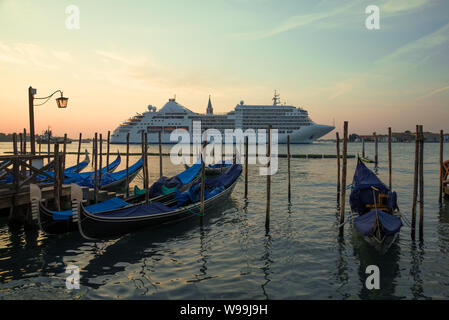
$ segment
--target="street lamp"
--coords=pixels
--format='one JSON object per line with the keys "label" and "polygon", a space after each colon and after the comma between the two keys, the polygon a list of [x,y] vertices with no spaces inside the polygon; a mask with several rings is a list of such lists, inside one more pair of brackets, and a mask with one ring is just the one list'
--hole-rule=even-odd
{"label": "street lamp", "polygon": [[[59,92],[62,95],[56,99],[57,104],[58,108],[67,108],[68,98],[64,97],[62,91],[58,90],[46,97],[39,98],[33,97],[38,91],[30,86],[28,90],[29,100],[29,106],[30,128],[30,134],[31,154],[35,156],[35,143],[34,120],[34,106],[39,106],[44,104],[49,101],[50,98],[55,94]],[[34,100],[46,100],[40,104],[34,105]]]}

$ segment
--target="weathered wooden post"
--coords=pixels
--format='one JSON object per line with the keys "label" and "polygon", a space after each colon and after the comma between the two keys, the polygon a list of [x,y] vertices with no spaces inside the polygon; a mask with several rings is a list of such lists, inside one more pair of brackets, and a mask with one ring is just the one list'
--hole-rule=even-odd
{"label": "weathered wooden post", "polygon": [[418,192],[418,181],[419,159],[419,148],[420,150],[419,141],[419,127],[420,126],[416,125],[415,147],[415,151],[414,172],[413,189],[412,202],[412,210],[411,231],[411,239],[415,239],[416,217],[417,194]]}
{"label": "weathered wooden post", "polygon": [[375,154],[374,159],[376,167],[378,164],[378,138],[376,132],[374,132],[375,148]]}
{"label": "weathered wooden post", "polygon": [[128,199],[129,195],[129,135],[130,135],[128,131],[126,139],[126,196]]}
{"label": "weathered wooden post", "polygon": [[266,198],[266,217],[265,226],[266,230],[269,230],[270,222],[270,205],[271,185],[271,176],[269,171],[271,164],[271,157],[270,159],[271,153],[271,125],[269,125],[268,128],[268,138],[267,151],[266,155],[268,159],[267,164],[267,177]]}
{"label": "weathered wooden post", "polygon": [[23,154],[26,155],[27,151],[27,145],[26,141],[27,133],[26,135],[26,130],[24,127],[23,134]]}
{"label": "weathered wooden post", "polygon": [[47,130],[47,141],[48,157],[48,162],[52,161],[50,159],[51,150],[50,143],[50,141],[51,135],[49,130]]}
{"label": "weathered wooden post", "polygon": [[159,158],[160,176],[161,178],[163,174],[163,170],[162,153],[162,148],[161,135],[161,131],[158,131],[158,135],[159,149]]}
{"label": "weathered wooden post", "polygon": [[420,125],[420,141],[419,168],[419,210],[420,214],[419,221],[419,237],[421,242],[423,239],[423,219],[424,199],[424,186],[423,167],[423,163],[424,163],[423,159],[424,139],[423,131],[423,127],[424,126]]}
{"label": "weathered wooden post", "polygon": [[145,139],[144,143],[145,143],[144,147],[145,159],[145,173],[146,171],[145,178],[145,200],[148,205],[149,201],[149,178],[148,159],[148,152],[147,154],[148,146],[148,135],[146,131],[144,137]]}
{"label": "weathered wooden post", "polygon": [[[248,191],[248,160],[249,156],[248,147],[249,140],[247,135],[245,138],[245,183],[244,198],[247,199]],[[222,163],[223,165],[223,162]]]}
{"label": "weathered wooden post", "polygon": [[[66,149],[67,139],[67,135],[65,132],[64,136],[63,145],[63,156],[62,165],[63,171],[65,170],[66,156]],[[64,180],[64,176],[62,176],[61,179]]]}
{"label": "weathered wooden post", "polygon": [[109,172],[109,163],[110,147],[110,131],[108,131],[107,140],[107,148],[106,165],[107,171],[105,172]]}
{"label": "weathered wooden post", "polygon": [[[21,133],[19,133],[20,145],[20,154],[23,155],[25,154],[24,148],[24,144],[23,139],[24,141],[23,134]],[[26,175],[26,167],[22,165],[18,165],[20,166],[20,170],[19,170],[24,178]]]}
{"label": "weathered wooden post", "polygon": [[337,159],[337,193],[341,192],[340,191],[340,175],[341,171],[340,166],[340,143],[339,134],[340,133],[336,132],[336,141]]}
{"label": "weathered wooden post", "polygon": [[362,138],[362,158],[365,158],[365,140],[366,139]]}
{"label": "weathered wooden post", "polygon": [[98,201],[98,149],[97,151],[98,145],[98,135],[96,131],[93,143],[93,153],[95,161],[94,162],[94,200],[96,204]]}
{"label": "weathered wooden post", "polygon": [[82,138],[82,133],[80,133],[79,136],[79,141],[77,155],[77,173],[79,170],[80,154],[81,150]]}
{"label": "weathered wooden post", "polygon": [[290,153],[290,135],[287,135],[287,154],[288,178],[288,202],[291,202],[291,172]]}
{"label": "weathered wooden post", "polygon": [[142,185],[142,189],[145,189],[146,172],[145,169],[145,158],[144,141],[144,131],[141,131],[141,145],[142,163],[142,180],[143,178]]}
{"label": "weathered wooden post", "polygon": [[346,184],[347,162],[347,153],[348,131],[348,121],[344,121],[344,128],[343,147],[342,157],[343,156],[342,162],[343,160],[342,175],[341,179],[340,208],[340,235],[343,235],[344,225],[343,225],[345,217],[344,218],[345,210],[345,206]]}
{"label": "weathered wooden post", "polygon": [[60,182],[60,165],[59,148],[59,144],[55,141],[54,148],[54,187],[53,185],[54,191],[54,200],[55,208],[58,212],[59,211],[61,210],[60,203],[60,192],[59,194],[60,188],[59,186]]}
{"label": "weathered wooden post", "polygon": [[13,153],[14,155],[18,155],[17,146],[17,134],[15,133],[13,133]]}
{"label": "weathered wooden post", "polygon": [[388,157],[389,175],[389,187],[391,191],[392,189],[392,153],[391,147],[392,140],[391,142],[392,136],[392,131],[390,126],[388,129]]}
{"label": "weathered wooden post", "polygon": [[99,185],[101,188],[102,176],[102,141],[103,141],[102,137],[102,133],[100,133],[99,136],[100,141],[99,142]]}
{"label": "weathered wooden post", "polygon": [[19,133],[19,140],[20,154],[23,154],[23,134],[21,133]]}
{"label": "weathered wooden post", "polygon": [[202,144],[201,151],[201,161],[202,166],[201,169],[201,177],[200,204],[200,216],[202,217],[204,214],[205,209],[204,205],[205,195],[205,165],[204,152],[204,148],[206,144],[206,142],[205,140]]}
{"label": "weathered wooden post", "polygon": [[439,188],[439,202],[440,206],[442,204],[443,186],[443,145],[444,139],[443,130],[440,130],[440,169]]}
{"label": "weathered wooden post", "polygon": [[[92,143],[92,155],[94,155],[95,149],[95,138],[94,136]],[[92,167],[94,167],[94,161],[92,161]]]}

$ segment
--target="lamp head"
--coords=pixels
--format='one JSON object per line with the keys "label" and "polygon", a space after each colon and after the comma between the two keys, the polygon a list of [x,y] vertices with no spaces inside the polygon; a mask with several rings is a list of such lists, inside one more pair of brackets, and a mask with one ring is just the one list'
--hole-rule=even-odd
{"label": "lamp head", "polygon": [[67,107],[68,99],[69,98],[63,97],[63,93],[61,91],[61,97],[57,98],[56,101],[59,109],[60,108],[65,108]]}

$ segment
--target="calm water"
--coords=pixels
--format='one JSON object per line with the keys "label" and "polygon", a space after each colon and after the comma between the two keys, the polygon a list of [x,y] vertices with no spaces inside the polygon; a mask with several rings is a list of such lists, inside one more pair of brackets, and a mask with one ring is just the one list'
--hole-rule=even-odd
{"label": "calm water", "polygon": [[[123,298],[128,299],[448,299],[449,292],[449,202],[445,201],[441,209],[437,203],[439,144],[425,144],[425,174],[424,243],[414,242],[410,239],[410,228],[404,226],[397,241],[385,255],[380,255],[365,243],[350,224],[345,225],[344,239],[338,240],[336,180],[336,159],[292,159],[292,201],[290,205],[286,198],[286,159],[279,159],[280,170],[272,179],[271,228],[269,234],[265,233],[265,177],[259,176],[256,164],[250,167],[248,201],[243,198],[243,178],[237,185],[230,199],[205,217],[202,227],[197,215],[179,224],[156,229],[146,229],[114,240],[101,242],[86,241],[77,233],[49,237],[40,233],[9,233],[6,218],[0,217],[0,298],[81,299]],[[398,194],[401,211],[410,219],[412,192],[414,144],[393,144],[393,185]],[[364,288],[366,265],[378,265],[381,273],[381,289],[370,291]],[[335,143],[318,143],[313,145],[292,145],[292,153],[335,153]],[[80,289],[70,291],[65,288],[66,265],[75,264],[81,269]],[[379,175],[386,183],[388,174],[386,144],[379,144]],[[182,166],[173,166],[164,158],[164,175],[173,175],[181,171]],[[157,158],[150,157],[151,182],[157,178],[159,170]],[[351,182],[356,159],[348,159],[348,181]],[[352,143],[348,145],[350,155],[361,151],[361,144]],[[374,144],[366,144],[366,155],[373,157]],[[0,143],[0,154],[10,149],[10,143]],[[67,158],[68,166],[76,161],[75,155]],[[78,145],[74,142],[67,149],[75,151]],[[113,146],[112,150],[125,150],[124,146]],[[136,179],[135,183],[141,186],[141,179]],[[150,151],[156,151],[157,146],[151,146]],[[285,150],[285,146],[280,146],[280,154]],[[131,148],[138,153],[138,145]],[[446,145],[445,159],[449,158]],[[132,157],[131,164],[138,158]]]}

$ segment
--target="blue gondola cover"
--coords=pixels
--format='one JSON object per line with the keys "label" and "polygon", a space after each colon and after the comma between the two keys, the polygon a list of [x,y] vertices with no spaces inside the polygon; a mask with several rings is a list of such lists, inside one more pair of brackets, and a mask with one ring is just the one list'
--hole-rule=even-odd
{"label": "blue gondola cover", "polygon": [[402,226],[402,222],[400,218],[392,215],[381,210],[373,210],[354,219],[354,225],[357,230],[363,235],[368,236],[373,236],[373,232],[376,222],[376,215],[379,219],[379,222],[382,226],[386,236],[395,234],[399,231]]}
{"label": "blue gondola cover", "polygon": [[[379,193],[388,195],[387,205],[391,211],[397,208],[397,197],[395,192],[390,191],[388,187],[383,184],[380,180],[371,170],[367,168],[363,162],[359,158],[353,179],[353,188],[351,192],[349,201],[352,210],[362,214],[368,211],[366,204],[374,204],[375,198],[377,202]],[[374,190],[372,187],[376,188],[378,191]]]}
{"label": "blue gondola cover", "polygon": [[[105,201],[95,204],[84,207],[87,211],[92,213],[105,211],[115,209],[121,208],[129,204],[125,201],[117,197],[115,197]],[[67,211],[52,211],[54,220],[68,220],[73,214],[74,213],[70,210],[65,210]]]}

